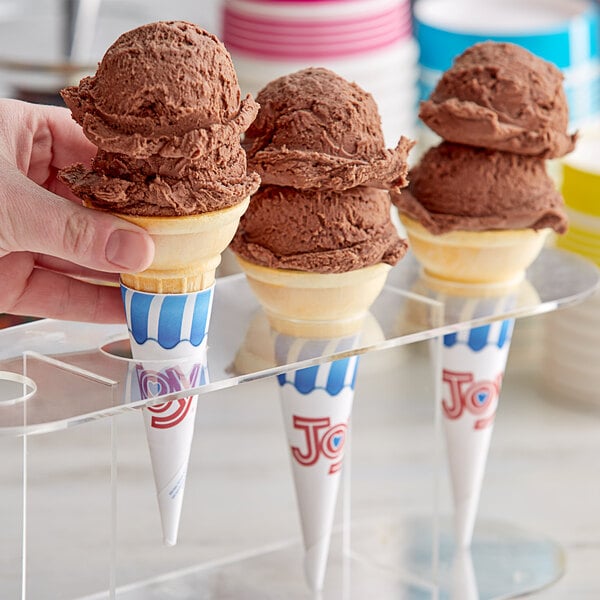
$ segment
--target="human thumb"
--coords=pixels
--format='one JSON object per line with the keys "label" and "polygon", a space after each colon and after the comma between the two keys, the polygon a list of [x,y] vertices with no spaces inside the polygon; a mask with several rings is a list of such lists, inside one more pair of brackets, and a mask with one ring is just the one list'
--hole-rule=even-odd
{"label": "human thumb", "polygon": [[152,261],[154,254],[154,243],[147,232],[133,224],[107,213],[86,208],[52,193],[20,174],[19,178],[9,186],[5,186],[3,193],[7,198],[0,198],[0,251],[32,251],[57,257],[92,269],[109,272],[138,272],[147,268]]}

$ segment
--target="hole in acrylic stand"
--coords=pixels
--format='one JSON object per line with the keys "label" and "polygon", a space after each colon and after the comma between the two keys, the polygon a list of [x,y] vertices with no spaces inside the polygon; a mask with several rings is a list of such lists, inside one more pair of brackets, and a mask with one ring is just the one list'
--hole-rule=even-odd
{"label": "hole in acrylic stand", "polygon": [[133,360],[129,338],[112,338],[100,347],[100,351],[109,357],[129,361]]}
{"label": "hole in acrylic stand", "polygon": [[37,390],[37,386],[35,382],[28,377],[18,374],[6,371],[0,371],[0,405],[10,405],[25,401],[33,396]]}

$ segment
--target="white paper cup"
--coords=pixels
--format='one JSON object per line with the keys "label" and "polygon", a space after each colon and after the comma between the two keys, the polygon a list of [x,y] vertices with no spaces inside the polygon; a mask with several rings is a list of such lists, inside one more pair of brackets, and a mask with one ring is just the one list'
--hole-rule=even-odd
{"label": "white paper cup", "polygon": [[257,57],[284,60],[316,60],[326,57],[341,57],[352,56],[386,47],[400,40],[410,38],[412,30],[410,6],[407,0],[375,0],[371,2],[349,2],[332,5],[328,3],[257,3],[250,0],[231,0],[225,3],[223,14],[223,41],[231,52],[241,52]]}

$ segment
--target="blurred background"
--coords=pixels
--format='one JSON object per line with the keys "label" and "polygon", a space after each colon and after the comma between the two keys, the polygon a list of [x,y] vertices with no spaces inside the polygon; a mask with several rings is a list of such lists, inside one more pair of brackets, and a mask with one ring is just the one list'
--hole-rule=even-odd
{"label": "blurred background", "polygon": [[400,134],[422,138],[428,134],[418,128],[417,112],[418,100],[428,96],[441,73],[450,66],[454,57],[475,42],[490,39],[513,41],[555,64],[563,71],[573,127],[586,131],[597,125],[600,108],[600,91],[597,4],[592,0],[490,0],[484,3],[473,0],[235,0],[177,0],[167,3],[147,0],[0,0],[0,95],[36,101],[61,103],[56,91],[92,72],[106,49],[122,32],[152,20],[185,18],[219,35],[233,56],[243,92],[255,93],[274,77],[311,65],[327,66],[371,92],[378,102],[388,144],[395,144]]}

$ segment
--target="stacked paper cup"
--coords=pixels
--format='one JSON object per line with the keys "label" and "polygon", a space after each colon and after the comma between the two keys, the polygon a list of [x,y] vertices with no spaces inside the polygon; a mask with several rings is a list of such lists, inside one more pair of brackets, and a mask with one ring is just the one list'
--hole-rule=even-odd
{"label": "stacked paper cup", "polygon": [[569,218],[569,228],[566,234],[557,239],[557,246],[583,255],[600,265],[600,205],[597,200],[600,196],[600,138],[588,138],[580,139],[576,150],[563,160],[562,175],[562,192]]}
{"label": "stacked paper cup", "polygon": [[412,137],[416,127],[417,89],[417,48],[412,36],[411,9],[409,0],[225,0],[223,15],[223,40],[232,56],[243,92],[255,94],[270,81],[280,76],[311,66],[327,67],[347,79],[355,82],[373,95],[379,107],[387,145],[395,145],[401,134]]}
{"label": "stacked paper cup", "polygon": [[[598,44],[599,13],[596,3],[586,0],[488,0],[484,2],[477,0],[417,0],[414,9],[416,39],[420,48],[419,69],[419,94],[421,101],[428,97],[442,73],[451,66],[454,58],[475,43],[488,40],[511,42],[522,46],[561,69],[565,77],[565,87],[570,111],[571,127],[581,129],[594,126],[600,116],[600,62]],[[434,142],[424,126],[418,133],[425,148]]]}
{"label": "stacked paper cup", "polygon": [[[544,370],[544,378],[553,391],[570,400],[600,405],[600,371],[598,367],[600,359],[600,293],[576,306],[546,316],[545,325],[546,342],[544,346],[548,368]],[[556,241],[557,246],[579,254],[593,261],[600,266],[600,206],[598,202],[600,195],[600,138],[585,137],[579,141],[577,149],[564,160],[562,172],[562,191],[569,219],[569,230]]]}

